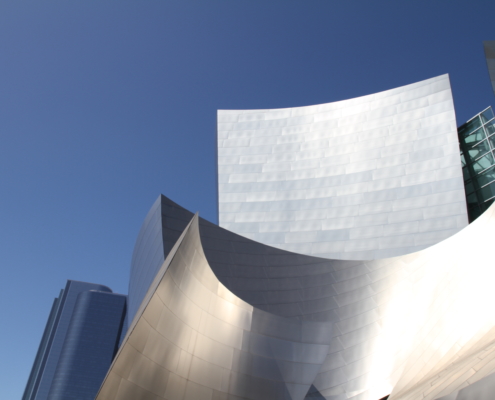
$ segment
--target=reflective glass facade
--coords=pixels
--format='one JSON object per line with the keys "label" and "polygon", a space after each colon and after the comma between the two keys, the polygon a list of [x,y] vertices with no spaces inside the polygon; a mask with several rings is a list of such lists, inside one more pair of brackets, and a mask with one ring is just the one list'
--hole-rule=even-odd
{"label": "reflective glass facade", "polygon": [[495,198],[495,122],[493,108],[489,107],[458,128],[461,156],[468,208],[469,217],[471,222],[478,218],[493,202]]}
{"label": "reflective glass facade", "polygon": [[126,296],[115,294],[106,286],[90,283],[69,280],[59,297],[55,299],[33,366],[22,400],[69,399],[86,400],[93,399],[117,350],[125,312]]}
{"label": "reflective glass facade", "polygon": [[61,302],[63,296],[64,290],[62,289],[58,298],[55,298],[49,316],[33,365],[22,399],[25,400],[34,399],[39,384],[39,380],[43,371],[43,367],[46,362],[46,356],[50,346],[52,333],[54,328],[56,317],[58,313]]}
{"label": "reflective glass facade", "polygon": [[125,311],[126,296],[117,294],[97,291],[86,291],[79,294],[75,306],[67,334],[48,397],[51,400],[92,400],[103,380],[117,350],[118,340]]}

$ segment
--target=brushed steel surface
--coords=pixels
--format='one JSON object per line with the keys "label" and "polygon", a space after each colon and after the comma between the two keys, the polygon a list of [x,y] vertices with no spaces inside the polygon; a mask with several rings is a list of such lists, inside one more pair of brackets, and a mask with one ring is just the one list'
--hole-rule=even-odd
{"label": "brushed steel surface", "polygon": [[[363,261],[326,259],[292,253],[252,241],[199,218],[201,242],[208,264],[225,289],[257,309],[294,320],[334,323],[330,344],[322,366],[305,398],[338,398],[376,400],[392,392],[391,399],[438,398],[480,379],[492,372],[492,353],[488,351],[494,339],[495,311],[492,307],[495,295],[491,287],[495,273],[490,249],[495,225],[495,211],[492,207],[470,226],[442,242],[417,253],[388,259]],[[174,228],[185,228],[193,214],[161,195],[159,200],[162,220],[174,220]],[[171,248],[181,232],[168,228],[163,224],[164,248]],[[150,276],[158,274],[151,264],[148,268],[134,270],[134,276]],[[216,318],[226,311],[220,305],[210,309]]]}
{"label": "brushed steel surface", "polygon": [[[465,227],[468,223],[453,101],[448,74],[380,93],[338,102],[297,108],[258,110],[218,110],[218,164],[219,222],[220,226],[254,240],[285,250],[334,259],[378,259],[411,253],[440,242]],[[388,227],[399,222],[412,222],[400,227]],[[440,219],[434,224],[429,223],[431,219]]]}
{"label": "brushed steel surface", "polygon": [[202,249],[197,216],[194,216],[181,235],[161,266],[136,314],[96,399],[169,399],[250,399],[254,400],[303,399],[325,360],[332,334],[332,324],[328,322],[311,322],[274,315],[256,308],[237,297],[220,282],[211,269]]}

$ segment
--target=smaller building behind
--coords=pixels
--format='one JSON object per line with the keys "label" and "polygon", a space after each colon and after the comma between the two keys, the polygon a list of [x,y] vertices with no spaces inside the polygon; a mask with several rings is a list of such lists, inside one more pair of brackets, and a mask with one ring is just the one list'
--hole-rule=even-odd
{"label": "smaller building behind", "polygon": [[63,400],[93,400],[118,349],[123,329],[126,311],[126,296],[112,293],[110,288],[97,284],[68,280],[66,286],[54,301],[30,375],[25,390],[22,400]]}

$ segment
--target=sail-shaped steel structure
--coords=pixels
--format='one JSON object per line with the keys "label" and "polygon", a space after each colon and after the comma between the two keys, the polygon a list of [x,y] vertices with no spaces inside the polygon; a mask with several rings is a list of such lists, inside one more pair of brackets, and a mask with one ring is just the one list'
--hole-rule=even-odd
{"label": "sail-shaped steel structure", "polygon": [[[332,260],[288,252],[250,240],[197,217],[165,197],[160,195],[143,227],[145,232],[154,218],[163,251],[162,263],[134,261],[134,278],[142,277],[140,289],[129,294],[129,302],[139,304],[131,326],[97,399],[264,399],[335,399],[376,400],[389,394],[391,399],[436,399],[462,389],[495,372],[495,293],[491,288],[495,277],[490,246],[495,229],[495,208],[491,208],[467,228],[438,244],[422,251],[389,259],[364,261]],[[139,254],[141,259],[156,260],[153,246]]]}
{"label": "sail-shaped steel structure", "polygon": [[298,253],[336,259],[379,259],[415,252],[437,243],[457,232],[468,224],[455,114],[449,76],[443,75],[424,81],[361,97],[319,105],[281,109],[255,110],[218,110],[218,163],[219,221],[220,226],[262,243]]}

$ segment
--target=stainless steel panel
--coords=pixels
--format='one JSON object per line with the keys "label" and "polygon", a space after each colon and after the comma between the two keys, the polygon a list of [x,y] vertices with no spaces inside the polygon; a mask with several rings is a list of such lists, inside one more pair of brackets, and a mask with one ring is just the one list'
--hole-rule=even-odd
{"label": "stainless steel panel", "polygon": [[[218,398],[220,393],[242,396],[247,399],[303,399],[326,358],[332,335],[331,322],[314,323],[285,318],[256,309],[233,294],[220,283],[210,268],[202,248],[198,220],[196,215],[185,229],[158,272],[134,318],[97,398],[132,399],[191,399],[198,400]],[[266,253],[265,246],[248,243],[245,239],[230,248],[248,251]],[[275,284],[277,288],[293,287],[297,281],[284,280]],[[264,259],[253,257],[251,262],[260,262]],[[239,375],[233,371],[243,371]]]}
{"label": "stainless steel panel", "polygon": [[[287,381],[299,377],[309,383],[309,374],[320,365],[321,370],[312,382],[311,392],[332,400],[336,396],[374,400],[392,392],[391,399],[435,399],[484,377],[494,369],[489,347],[495,340],[490,330],[495,323],[491,285],[491,268],[486,268],[495,220],[494,210],[490,209],[470,227],[435,246],[421,252],[392,259],[369,261],[343,261],[323,259],[290,253],[257,243],[225,230],[203,220],[199,221],[203,254],[199,238],[186,246],[169,270],[154,292],[164,306],[170,304],[182,315],[183,307],[172,300],[183,296],[176,293],[175,282],[198,295],[184,302],[196,306],[206,303],[194,330],[189,324],[195,324],[187,317],[187,327],[194,333],[185,333],[184,351],[202,360],[223,368],[219,387],[203,392],[202,396],[254,396],[258,399],[300,393],[301,384]],[[192,262],[187,269],[197,282],[210,267],[218,275],[204,274],[206,288],[215,280],[218,293],[222,293],[244,313],[229,305],[218,306],[213,293],[209,300],[198,301],[201,291],[185,281],[187,274],[177,271]],[[144,330],[133,330],[147,342],[142,352],[152,356],[157,340],[152,333],[159,302],[148,300],[150,310],[143,313]],[[406,198],[413,192],[418,197],[445,192],[455,194],[457,189],[447,181],[439,189],[428,184],[413,187],[409,193],[403,192],[397,199]],[[418,225],[432,220],[427,233],[451,236],[458,216],[454,215],[445,225],[438,223],[444,218],[418,219]],[[178,361],[175,350],[170,357],[168,382],[175,378],[183,364]],[[132,347],[118,355],[127,363],[141,353]],[[401,210],[400,217],[396,227],[407,226],[412,210]],[[309,325],[311,321],[334,322],[334,329],[318,329]],[[403,246],[402,235],[390,233],[388,246]],[[300,373],[299,365],[285,363],[297,363],[304,359],[314,365]],[[181,214],[185,229],[188,217],[175,205],[167,209]],[[130,370],[115,364],[112,370],[128,377]],[[263,367],[257,367],[268,355],[277,361],[277,371],[272,360]],[[414,247],[401,247],[397,249],[418,249],[422,236],[416,236]],[[277,384],[263,378],[281,376]],[[236,296],[257,305],[255,309]],[[237,373],[224,380],[228,370]],[[162,347],[171,351],[171,342]],[[174,204],[163,197],[163,204]],[[236,334],[239,330],[243,332],[239,341]],[[158,357],[151,359],[158,364],[162,363]],[[280,315],[289,317],[279,323]],[[218,351],[213,343],[221,342]],[[394,247],[383,250],[392,253]]]}
{"label": "stainless steel panel", "polygon": [[[238,119],[248,114],[254,120],[218,125],[219,137],[224,137],[227,132],[242,132],[248,126],[256,135],[257,140],[248,144],[244,138],[218,140],[219,152],[222,156],[222,171],[229,171],[226,157],[232,157],[232,170],[244,172],[238,178],[249,184],[242,193],[247,193],[250,201],[262,200],[272,204],[271,210],[321,210],[318,219],[324,219],[334,207],[376,203],[380,204],[406,197],[407,186],[424,187],[427,193],[438,192],[438,186],[428,185],[431,181],[442,185],[452,177],[462,190],[461,164],[458,155],[454,110],[448,75],[438,77],[381,93],[329,104],[280,110],[243,110],[218,111],[219,121]],[[331,237],[327,241],[330,248],[326,251],[319,246],[295,246],[296,243],[307,243],[308,237],[302,234],[300,239],[295,236],[289,239],[293,246],[286,246],[281,240],[273,241],[268,237],[254,237],[267,244],[307,254],[341,253],[345,259],[357,259],[365,254],[357,246],[355,251],[336,252],[330,249]],[[242,171],[235,156],[249,157],[249,154],[264,156],[268,148],[280,158],[258,159],[265,163],[261,174],[250,178],[249,170]],[[231,225],[221,215],[235,212],[223,193],[231,192],[229,184],[219,186],[219,207],[221,225],[241,234],[251,234],[242,226]],[[297,193],[279,185],[287,180],[303,183],[314,189]],[[424,207],[422,199],[402,203],[405,210]],[[409,242],[401,248],[408,252],[415,247],[415,236],[409,233]],[[264,131],[263,125],[287,126],[281,131]],[[254,188],[255,180],[263,180],[270,185],[261,190]],[[433,236],[424,236],[423,242],[433,245],[439,241]],[[385,248],[369,255],[375,259],[388,252]],[[386,209],[392,221],[400,208]],[[292,231],[308,229],[305,224],[291,226]],[[299,202],[304,196],[307,200],[318,198],[319,203]],[[367,174],[367,179],[355,180],[354,175]],[[458,216],[467,216],[465,208],[456,212]],[[252,222],[262,222],[266,216],[260,216]],[[267,197],[267,192],[277,193],[274,198]],[[381,238],[383,234],[377,230],[374,237]],[[430,206],[437,205],[432,197]],[[450,198],[447,203],[456,202]]]}

